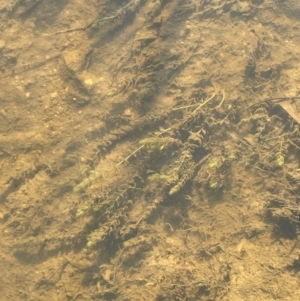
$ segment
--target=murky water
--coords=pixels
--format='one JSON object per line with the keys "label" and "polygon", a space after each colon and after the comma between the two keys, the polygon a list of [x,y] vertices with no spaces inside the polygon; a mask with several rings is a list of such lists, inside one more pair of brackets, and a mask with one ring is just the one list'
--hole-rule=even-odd
{"label": "murky water", "polygon": [[3,300],[90,300],[159,300],[298,300],[300,294],[297,275],[299,263],[297,248],[300,209],[299,202],[300,98],[299,93],[300,71],[299,1],[258,1],[132,0],[120,1],[44,0],[8,1],[0,0],[0,190],[0,256],[1,260],[0,285]]}

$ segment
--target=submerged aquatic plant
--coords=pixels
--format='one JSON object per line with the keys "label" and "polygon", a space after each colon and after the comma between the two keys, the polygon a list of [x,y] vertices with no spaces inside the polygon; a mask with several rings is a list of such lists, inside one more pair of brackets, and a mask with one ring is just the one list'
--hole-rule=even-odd
{"label": "submerged aquatic plant", "polygon": [[77,185],[73,188],[73,191],[77,193],[81,193],[83,192],[89,187],[94,184],[97,180],[101,179],[103,175],[101,172],[97,171],[92,171],[90,175]]}

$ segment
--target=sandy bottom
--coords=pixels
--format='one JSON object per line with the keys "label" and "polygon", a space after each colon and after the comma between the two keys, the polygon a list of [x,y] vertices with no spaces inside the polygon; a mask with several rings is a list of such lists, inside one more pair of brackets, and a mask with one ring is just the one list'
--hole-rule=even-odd
{"label": "sandy bottom", "polygon": [[131,301],[251,301],[300,300],[299,274],[300,266],[299,238],[300,194],[300,20],[273,0],[232,1],[210,0],[101,0],[0,0],[0,156],[0,300],[29,301],[79,301],[102,300]]}

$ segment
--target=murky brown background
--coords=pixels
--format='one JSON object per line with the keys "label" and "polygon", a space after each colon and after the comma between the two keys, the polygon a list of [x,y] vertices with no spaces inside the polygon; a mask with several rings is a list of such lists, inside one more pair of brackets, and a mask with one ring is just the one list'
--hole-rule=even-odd
{"label": "murky brown background", "polygon": [[0,0],[0,280],[1,300],[62,301],[118,300],[123,301],[226,300],[230,301],[255,300],[300,300],[299,282],[300,150],[300,7],[298,1],[249,0],[243,1],[197,0],[14,0]]}

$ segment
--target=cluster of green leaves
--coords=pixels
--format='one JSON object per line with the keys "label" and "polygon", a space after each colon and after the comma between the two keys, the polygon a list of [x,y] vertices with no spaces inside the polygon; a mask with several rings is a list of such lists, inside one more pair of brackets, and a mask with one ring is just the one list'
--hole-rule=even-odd
{"label": "cluster of green leaves", "polygon": [[94,184],[97,180],[101,179],[103,175],[101,172],[97,171],[92,171],[90,175],[77,185],[73,188],[73,191],[77,193],[81,193],[83,192],[89,187]]}

